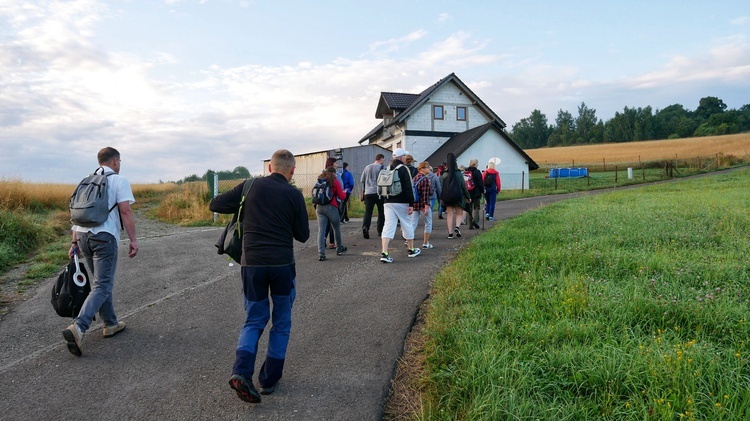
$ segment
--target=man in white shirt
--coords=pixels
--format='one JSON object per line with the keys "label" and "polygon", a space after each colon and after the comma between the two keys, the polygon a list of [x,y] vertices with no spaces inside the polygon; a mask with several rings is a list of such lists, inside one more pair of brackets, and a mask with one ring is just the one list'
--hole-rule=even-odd
{"label": "man in white shirt", "polygon": [[120,154],[115,148],[105,147],[98,154],[99,171],[105,174],[113,173],[108,178],[108,195],[110,212],[106,221],[99,226],[91,227],[72,226],[72,245],[68,253],[71,258],[78,252],[82,255],[91,277],[92,289],[76,318],[62,333],[70,352],[78,356],[82,355],[84,335],[89,328],[94,317],[98,312],[104,324],[103,333],[104,338],[112,337],[125,329],[125,324],[117,319],[113,303],[113,294],[114,278],[116,270],[121,227],[124,227],[129,238],[128,257],[133,258],[138,253],[139,247],[135,231],[135,219],[130,205],[135,201],[129,182],[123,177],[119,175],[121,163]]}

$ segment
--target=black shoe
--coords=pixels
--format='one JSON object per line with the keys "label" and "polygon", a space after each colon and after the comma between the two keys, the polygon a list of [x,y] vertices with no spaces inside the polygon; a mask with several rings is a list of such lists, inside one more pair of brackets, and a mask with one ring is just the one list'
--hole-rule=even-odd
{"label": "black shoe", "polygon": [[347,247],[343,246],[339,248],[336,253],[338,257],[342,255],[348,250]]}
{"label": "black shoe", "polygon": [[252,403],[260,403],[262,398],[250,380],[249,382],[243,375],[235,374],[230,377],[229,382],[230,386],[241,400]]}
{"label": "black shoe", "polygon": [[263,395],[268,395],[272,394],[275,390],[278,384],[278,382],[272,386],[266,387],[261,386],[260,389],[260,394]]}
{"label": "black shoe", "polygon": [[444,219],[442,215],[442,213],[440,213],[438,217],[438,219]]}
{"label": "black shoe", "polygon": [[363,227],[362,230],[363,236],[365,239],[369,239],[369,230],[365,227]]}
{"label": "black shoe", "polygon": [[325,261],[326,259],[326,258],[325,254],[321,253],[319,255],[319,261]]}
{"label": "black shoe", "polygon": [[480,229],[480,228],[479,224],[475,222],[473,225],[473,228],[476,229]]}

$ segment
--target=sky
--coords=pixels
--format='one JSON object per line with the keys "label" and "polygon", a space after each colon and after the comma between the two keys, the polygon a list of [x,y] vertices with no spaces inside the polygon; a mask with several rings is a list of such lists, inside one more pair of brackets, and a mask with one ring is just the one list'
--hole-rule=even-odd
{"label": "sky", "polygon": [[652,107],[655,111],[676,103],[695,111],[702,97],[717,96],[732,110],[750,103],[750,4],[747,0],[699,1],[686,0],[570,1],[438,0],[365,1],[241,0],[109,0],[25,1],[0,0],[0,180],[75,184],[97,167],[96,154],[104,146],[113,146],[121,152],[121,173],[133,183],[157,183],[243,166],[257,174],[274,151],[281,148],[300,154],[356,145],[359,140],[380,122],[374,117],[380,92],[418,93],[453,72],[507,124],[507,130],[538,108],[552,124],[560,109],[575,115],[582,101],[604,122],[626,107]]}

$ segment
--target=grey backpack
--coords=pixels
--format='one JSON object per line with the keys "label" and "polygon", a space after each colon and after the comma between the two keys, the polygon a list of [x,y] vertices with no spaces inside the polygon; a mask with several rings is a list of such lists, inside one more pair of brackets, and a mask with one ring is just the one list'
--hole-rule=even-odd
{"label": "grey backpack", "polygon": [[[109,208],[108,199],[108,190],[109,186],[108,177],[116,173],[112,172],[105,174],[103,167],[99,167],[95,171],[80,182],[73,193],[70,200],[70,205],[71,223],[78,226],[85,227],[95,227],[103,224],[107,219],[110,212],[118,205],[116,204]],[[97,174],[100,169],[101,173]]]}
{"label": "grey backpack", "polygon": [[399,168],[403,167],[403,164],[398,164],[393,170],[386,168],[380,171],[376,182],[377,188],[377,192],[380,198],[400,195],[402,191],[402,187],[398,170]]}

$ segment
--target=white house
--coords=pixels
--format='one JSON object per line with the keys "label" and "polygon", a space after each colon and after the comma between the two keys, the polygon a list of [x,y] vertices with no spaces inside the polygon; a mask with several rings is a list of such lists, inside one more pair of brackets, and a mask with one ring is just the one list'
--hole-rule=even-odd
{"label": "white house", "polygon": [[389,150],[400,147],[410,152],[416,161],[428,161],[434,168],[446,161],[447,153],[454,153],[460,165],[468,165],[469,159],[476,158],[480,161],[479,170],[484,169],[491,158],[498,157],[502,162],[495,168],[501,173],[502,189],[528,189],[528,173],[539,167],[504,131],[506,124],[453,73],[419,94],[382,92],[377,107],[375,117],[384,120],[361,139],[358,144],[377,145]]}

